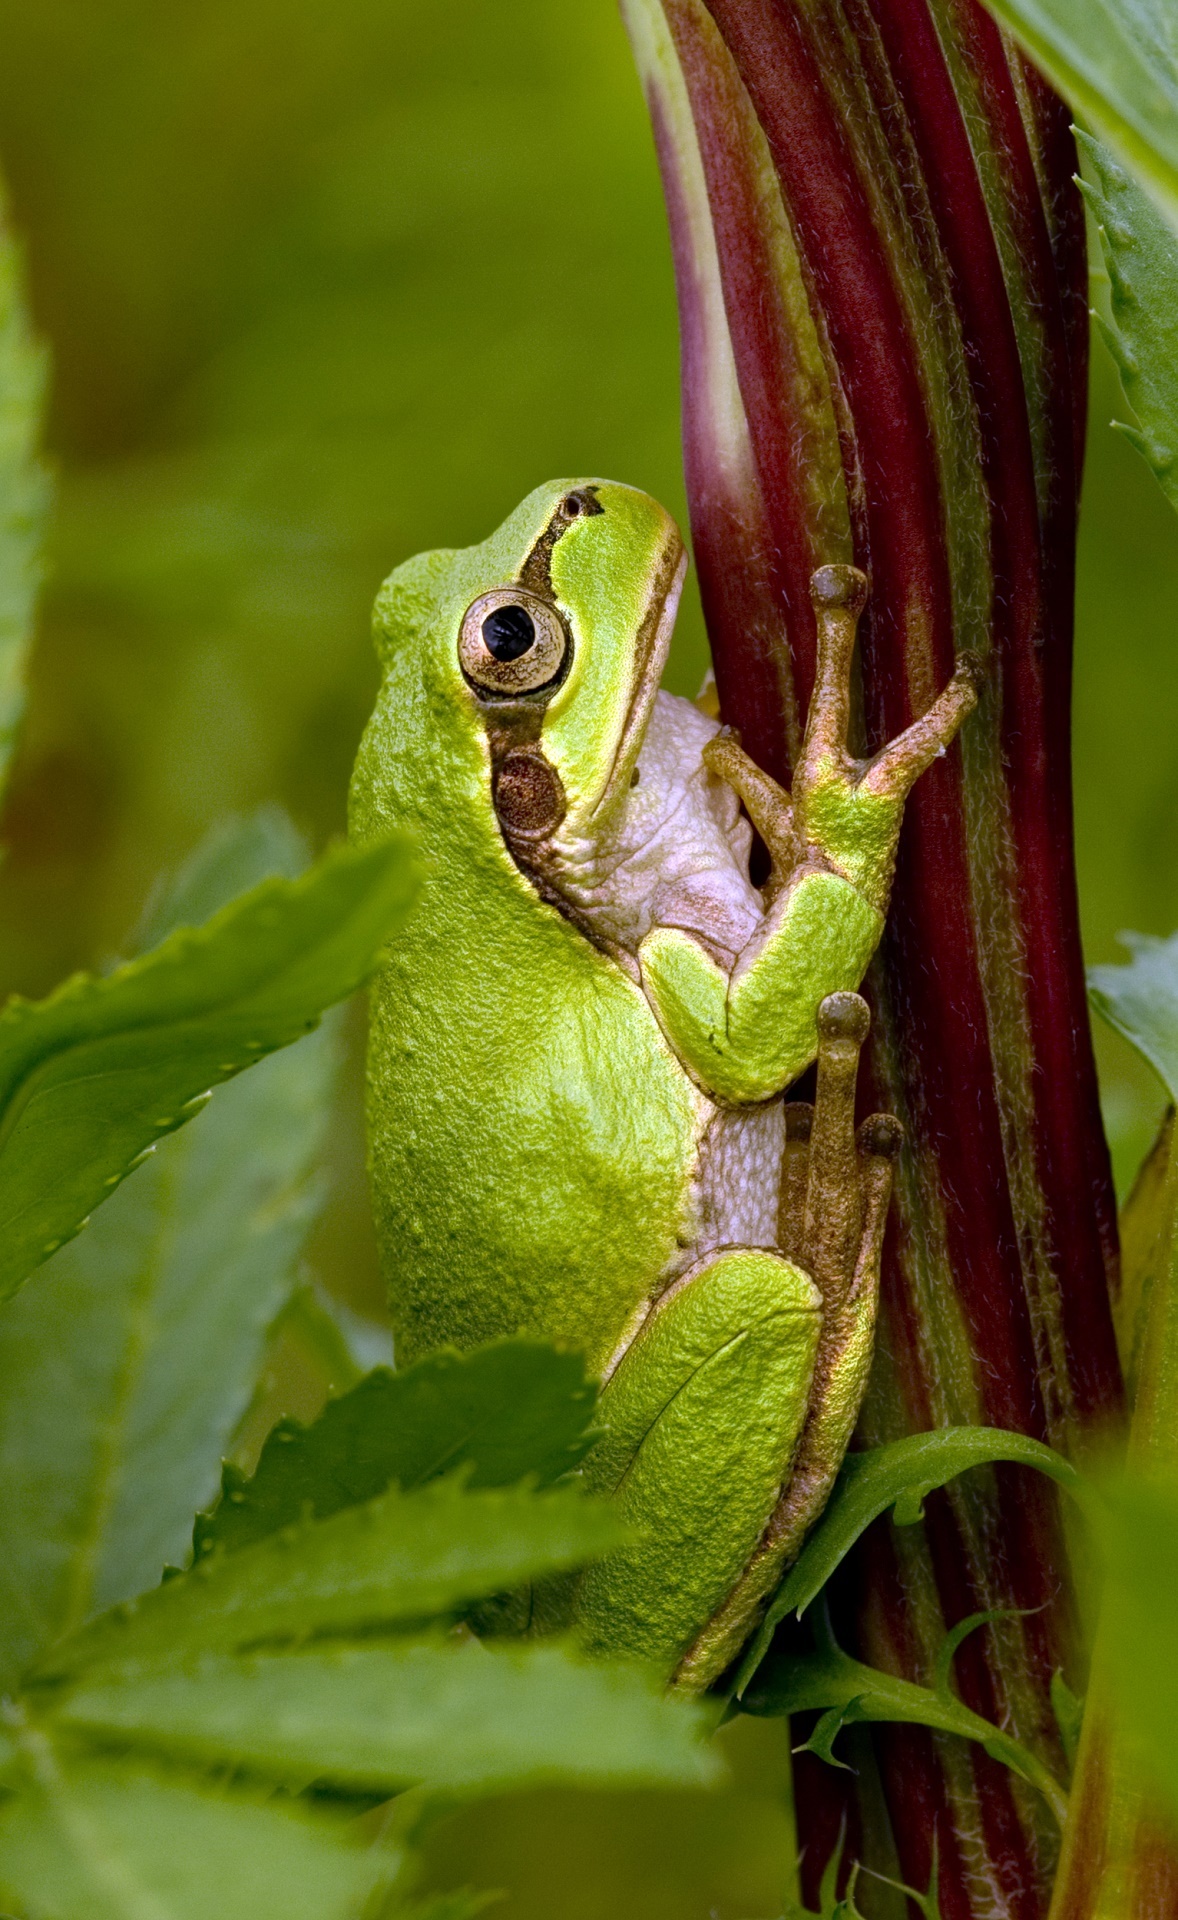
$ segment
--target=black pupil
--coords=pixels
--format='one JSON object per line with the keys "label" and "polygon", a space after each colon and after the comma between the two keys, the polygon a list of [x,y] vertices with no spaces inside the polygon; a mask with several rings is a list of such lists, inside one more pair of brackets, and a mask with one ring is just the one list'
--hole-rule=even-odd
{"label": "black pupil", "polygon": [[507,663],[515,661],[530,649],[535,639],[535,627],[531,616],[522,605],[508,604],[495,609],[487,615],[482,624],[482,635],[488,651],[498,662]]}

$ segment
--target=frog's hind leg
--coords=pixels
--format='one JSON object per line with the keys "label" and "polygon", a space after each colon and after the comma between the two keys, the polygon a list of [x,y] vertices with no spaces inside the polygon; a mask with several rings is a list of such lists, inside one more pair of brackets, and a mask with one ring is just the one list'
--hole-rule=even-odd
{"label": "frog's hind leg", "polygon": [[713,1615],[753,1554],[789,1469],[806,1416],[820,1333],[820,1296],[801,1268],[767,1249],[720,1249],[680,1278],[660,1300],[603,1391],[601,1410],[605,1433],[585,1467],[588,1486],[616,1499],[637,1543],[591,1568],[580,1580],[574,1610],[593,1648],[649,1658],[671,1675],[702,1620]]}
{"label": "frog's hind leg", "polygon": [[892,1162],[903,1139],[900,1123],[890,1115],[874,1114],[855,1133],[854,1114],[858,1056],[870,1022],[866,1003],[855,993],[837,993],[823,1000],[818,1015],[819,1054],[815,1104],[786,1107],[786,1147],[782,1175],[778,1238],[801,1268],[813,1275],[822,1299],[821,1337],[815,1361],[810,1408],[791,1463],[761,1537],[731,1591],[682,1660],[675,1677],[678,1684],[699,1689],[718,1676],[737,1653],[766,1600],[824,1506],[850,1440],[866,1384],[874,1342],[881,1251],[891,1188]]}

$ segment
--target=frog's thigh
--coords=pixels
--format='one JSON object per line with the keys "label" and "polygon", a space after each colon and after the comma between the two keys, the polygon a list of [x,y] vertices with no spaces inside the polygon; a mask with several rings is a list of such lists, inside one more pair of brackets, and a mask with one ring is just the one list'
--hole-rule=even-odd
{"label": "frog's thigh", "polygon": [[677,1286],[649,1320],[604,1390],[599,1409],[606,1432],[586,1464],[590,1487],[615,1496],[639,1543],[587,1571],[578,1587],[577,1612],[591,1646],[650,1657],[670,1669],[728,1591],[752,1552],[779,1495],[805,1415],[820,1327],[820,1296],[808,1276],[786,1259],[764,1250],[733,1248],[718,1252]]}

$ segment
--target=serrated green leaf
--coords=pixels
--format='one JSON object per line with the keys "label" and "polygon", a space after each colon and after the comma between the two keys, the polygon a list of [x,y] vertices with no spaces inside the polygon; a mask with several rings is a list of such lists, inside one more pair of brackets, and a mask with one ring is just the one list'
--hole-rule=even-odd
{"label": "serrated green leaf", "polygon": [[[268,1329],[294,1287],[301,1244],[317,1203],[316,1169],[338,1049],[333,1015],[320,1028],[217,1092],[207,1111],[161,1146],[99,1212],[89,1231],[54,1255],[37,1286],[22,1292],[0,1316],[0,1475],[7,1495],[0,1512],[0,1682],[9,1685],[36,1652],[95,1612],[157,1583],[163,1564],[185,1559],[192,1510],[208,1497],[230,1436],[249,1402]],[[208,913],[276,869],[306,866],[306,853],[284,816],[274,808],[211,834],[164,896],[170,918],[157,932]]]}
{"label": "serrated green leaf", "polygon": [[257,1656],[208,1656],[190,1665],[109,1671],[87,1678],[54,1709],[54,1723],[64,1730],[211,1768],[234,1767],[299,1789],[312,1782],[383,1795],[416,1783],[468,1792],[560,1783],[588,1786],[705,1785],[716,1780],[721,1767],[702,1737],[715,1716],[667,1692],[640,1669],[587,1662],[563,1646],[545,1644],[489,1649],[473,1639],[323,1649]]}
{"label": "serrated green leaf", "polygon": [[270,1326],[295,1282],[302,1244],[318,1203],[317,1166],[337,1052],[337,1033],[327,1024],[217,1092],[208,1109],[138,1170],[97,1215],[89,1231],[65,1247],[0,1316],[0,1472],[6,1495],[0,1510],[0,1677],[7,1685],[41,1648],[87,1617],[156,1583],[165,1564],[186,1560],[193,1512],[216,1485],[225,1448],[250,1400]]}
{"label": "serrated green leaf", "polygon": [[1127,965],[1091,967],[1088,974],[1090,1000],[1097,1011],[1141,1053],[1158,1074],[1173,1100],[1178,1096],[1178,932],[1167,939],[1127,931],[1118,937],[1133,957]]}
{"label": "serrated green leaf", "polygon": [[944,1920],[939,1897],[939,1881],[938,1836],[934,1833],[932,1843],[929,1881],[925,1893],[871,1869],[866,1869],[872,1879],[893,1888],[911,1902],[923,1920]]}
{"label": "serrated green leaf", "polygon": [[281,1532],[233,1554],[215,1554],[131,1604],[103,1616],[51,1650],[37,1669],[41,1677],[71,1674],[98,1663],[190,1658],[201,1651],[328,1635],[343,1637],[441,1616],[534,1577],[580,1565],[619,1544],[623,1529],[611,1505],[590,1501],[572,1487],[540,1493],[527,1488],[469,1491],[447,1479],[409,1493],[394,1489],[376,1500]]}
{"label": "serrated green leaf", "polygon": [[220,1504],[197,1522],[193,1548],[198,1558],[220,1546],[234,1551],[309,1513],[320,1518],[377,1495],[393,1482],[410,1489],[462,1466],[469,1468],[469,1486],[504,1486],[529,1476],[546,1485],[577,1465],[593,1443],[587,1429],[596,1400],[596,1385],[587,1377],[582,1357],[536,1341],[520,1339],[496,1343],[466,1354],[438,1350],[397,1374],[380,1368],[330,1404],[312,1425],[283,1420],[267,1439],[254,1476],[248,1480],[228,1468]]}
{"label": "serrated green leaf", "polygon": [[140,1763],[59,1758],[43,1736],[36,1737],[36,1782],[0,1811],[0,1886],[29,1920],[358,1920],[373,1890],[391,1879],[397,1863],[361,1846],[341,1820],[194,1781],[156,1776]]}
{"label": "serrated green leaf", "polygon": [[788,1900],[782,1920],[863,1920],[854,1897],[861,1866],[858,1861],[852,1861],[849,1866],[845,1896],[840,1898],[838,1891],[846,1842],[845,1826],[837,1845],[831,1853],[824,1868],[819,1890],[819,1907],[816,1911],[802,1906],[800,1899]]}
{"label": "serrated green leaf", "polygon": [[921,1725],[973,1741],[1041,1792],[1061,1826],[1067,1811],[1067,1794],[1036,1756],[952,1695],[927,1688],[856,1661],[839,1648],[825,1628],[816,1652],[800,1656],[776,1649],[762,1667],[743,1702],[744,1710],[764,1717],[816,1711],[822,1714],[823,1737],[828,1747],[840,1724],[883,1722]]}
{"label": "serrated green leaf", "polygon": [[1079,1501],[1088,1498],[1077,1469],[1053,1449],[1019,1432],[985,1427],[953,1427],[913,1435],[868,1452],[848,1455],[822,1517],[774,1598],[761,1629],[741,1667],[735,1690],[741,1697],[768,1650],[776,1626],[792,1611],[802,1615],[865,1529],[890,1507],[895,1507],[897,1524],[912,1524],[918,1519],[924,1496],[975,1466],[1004,1462],[1027,1465],[1051,1477]]}
{"label": "serrated green leaf", "polygon": [[206,1090],[310,1029],[326,1007],[353,991],[376,964],[383,944],[409,912],[418,876],[407,841],[399,839],[363,848],[338,846],[297,882],[271,878],[196,930],[181,929],[148,954],[104,978],[76,976],[39,1004],[13,999],[0,1015],[0,1297],[12,1293],[30,1272],[73,1235],[152,1144],[198,1112]]}
{"label": "serrated green leaf", "polygon": [[989,10],[1017,36],[1036,63],[1081,116],[1137,174],[1172,223],[1178,227],[1178,19],[1168,0],[1045,0],[986,0]]}
{"label": "serrated green leaf", "polygon": [[1097,315],[1119,373],[1124,393],[1137,418],[1137,427],[1114,423],[1137,447],[1172,504],[1178,510],[1178,231],[1161,217],[1154,203],[1099,142],[1080,131],[1077,136],[1088,177],[1080,184],[1093,214],[1109,280],[1108,317]]}
{"label": "serrated green leaf", "polygon": [[32,338],[23,295],[20,253],[11,234],[5,197],[0,189],[0,788],[5,780],[25,702],[25,671],[42,568],[41,554],[50,499],[49,478],[37,455],[47,379],[46,356]]}

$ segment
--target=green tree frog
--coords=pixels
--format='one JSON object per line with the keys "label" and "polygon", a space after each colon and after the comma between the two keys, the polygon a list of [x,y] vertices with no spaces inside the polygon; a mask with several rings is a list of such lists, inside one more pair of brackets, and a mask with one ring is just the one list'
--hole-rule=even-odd
{"label": "green tree frog", "polygon": [[[926,715],[868,762],[848,754],[851,655],[867,582],[854,567],[824,566],[813,578],[821,651],[803,751],[788,795],[701,709],[659,689],[687,558],[673,520],[642,491],[598,480],[539,487],[483,545],[419,555],[390,575],[374,610],[384,680],[354,770],[349,822],[359,840],[408,826],[428,851],[429,873],[417,913],[388,956],[372,988],[368,1112],[371,1183],[400,1359],[525,1331],[582,1349],[602,1382],[602,1438],[586,1465],[589,1482],[621,1502],[634,1544],[580,1577],[573,1608],[591,1645],[647,1656],[683,1687],[705,1687],[734,1656],[826,1498],[852,1432],[870,1361],[896,1122],[876,1115],[854,1133],[855,1068],[869,1018],[857,989],[883,929],[905,794],[976,702],[976,667],[966,658]],[[749,878],[753,827],[772,859],[763,888]],[[815,1106],[782,1095],[818,1059]]]}

